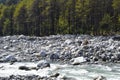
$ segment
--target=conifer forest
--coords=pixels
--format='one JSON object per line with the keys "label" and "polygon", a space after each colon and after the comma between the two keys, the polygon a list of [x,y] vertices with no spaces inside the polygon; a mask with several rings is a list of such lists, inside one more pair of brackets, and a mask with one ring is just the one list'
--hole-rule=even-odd
{"label": "conifer forest", "polygon": [[43,36],[61,34],[80,34],[99,35],[107,35],[120,34],[120,0],[0,0],[0,36],[9,35],[18,35],[20,34],[34,36]]}

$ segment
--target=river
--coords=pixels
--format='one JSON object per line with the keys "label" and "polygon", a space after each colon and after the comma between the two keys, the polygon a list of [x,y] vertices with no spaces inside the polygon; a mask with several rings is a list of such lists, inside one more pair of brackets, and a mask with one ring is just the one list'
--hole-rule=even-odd
{"label": "river", "polygon": [[27,71],[17,69],[20,67],[18,66],[24,66],[35,67],[37,63],[27,62],[22,63],[18,62],[16,63],[15,63],[12,65],[11,65],[8,63],[0,63],[0,77],[6,77],[12,75],[33,75],[48,76],[52,74],[53,73],[60,73],[60,75],[65,76],[72,77],[78,80],[92,80],[96,77],[101,75],[102,76],[106,77],[107,79],[108,80],[120,80],[120,64],[109,64],[111,63],[102,65],[98,64],[89,64],[79,65],[75,66],[66,64],[66,65],[55,64],[51,63],[51,67],[50,68],[46,68],[37,70],[33,70]]}

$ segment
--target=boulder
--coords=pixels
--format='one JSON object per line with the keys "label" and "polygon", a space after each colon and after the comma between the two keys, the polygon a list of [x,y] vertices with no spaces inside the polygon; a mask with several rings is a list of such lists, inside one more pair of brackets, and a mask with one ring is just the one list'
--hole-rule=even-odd
{"label": "boulder", "polygon": [[59,59],[59,55],[57,54],[51,54],[50,56],[50,60]]}
{"label": "boulder", "polygon": [[4,61],[7,62],[16,62],[17,60],[13,55],[9,55],[5,57]]}
{"label": "boulder", "polygon": [[26,71],[30,70],[30,68],[26,66],[21,66],[20,65],[19,70],[26,70]]}
{"label": "boulder", "polygon": [[116,41],[120,41],[120,36],[114,36],[112,39]]}
{"label": "boulder", "polygon": [[45,50],[41,50],[43,51],[40,51],[40,56],[42,57],[46,57],[47,55]]}
{"label": "boulder", "polygon": [[44,60],[42,60],[38,62],[37,67],[42,69],[48,67],[50,67],[50,63]]}
{"label": "boulder", "polygon": [[107,61],[107,55],[105,54],[104,54],[100,55],[100,56],[102,60],[103,61]]}
{"label": "boulder", "polygon": [[71,41],[73,40],[67,39],[64,43],[64,44],[68,44],[69,45],[75,42]]}
{"label": "boulder", "polygon": [[86,59],[83,57],[76,57],[78,58],[74,58],[71,60],[73,65],[79,65],[81,63],[86,62]]}
{"label": "boulder", "polygon": [[75,41],[77,42],[80,47],[82,43],[82,40],[81,42],[79,39]]}
{"label": "boulder", "polygon": [[18,38],[19,39],[25,39],[27,37],[23,35],[19,35]]}
{"label": "boulder", "polygon": [[93,57],[93,61],[98,61],[98,58],[97,57]]}
{"label": "boulder", "polygon": [[71,59],[72,57],[71,53],[65,53],[64,55],[63,53],[62,59]]}
{"label": "boulder", "polygon": [[5,49],[6,49],[10,48],[7,46],[2,47]]}

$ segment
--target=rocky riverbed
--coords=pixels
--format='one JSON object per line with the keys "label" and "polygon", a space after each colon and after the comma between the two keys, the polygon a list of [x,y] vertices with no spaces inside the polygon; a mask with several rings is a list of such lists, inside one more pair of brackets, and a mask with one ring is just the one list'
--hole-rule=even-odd
{"label": "rocky riverbed", "polygon": [[[75,66],[85,64],[89,65],[90,64],[97,64],[116,63],[120,63],[120,37],[119,35],[113,36],[98,36],[80,35],[54,35],[42,37],[29,36],[19,35],[16,35],[12,36],[8,36],[0,37],[0,69],[3,69],[3,71],[5,66],[1,65],[9,63],[11,66],[15,64],[16,63],[20,63],[31,62],[31,65],[33,64],[32,63],[36,63],[36,66],[31,67],[31,66],[27,66],[23,65],[18,66],[17,69],[22,70],[28,71],[31,70],[40,70],[46,68],[50,68],[52,67],[51,63],[55,63],[63,65],[67,65],[66,64]],[[9,79],[8,77],[1,76],[1,79],[12,80],[12,78],[16,78],[14,79],[20,78],[24,78],[27,80],[32,80],[32,76],[28,76],[24,75],[22,77],[19,73],[17,77],[13,74],[9,75]],[[45,79],[49,80],[51,79],[55,80],[52,77],[48,76],[44,78],[37,74],[38,75],[33,75],[35,79],[36,80],[41,80]],[[54,76],[58,76],[61,74],[56,74]],[[69,77],[68,80],[70,80],[70,78]],[[67,78],[65,79],[62,80],[66,80]],[[73,77],[72,80],[74,80]]]}

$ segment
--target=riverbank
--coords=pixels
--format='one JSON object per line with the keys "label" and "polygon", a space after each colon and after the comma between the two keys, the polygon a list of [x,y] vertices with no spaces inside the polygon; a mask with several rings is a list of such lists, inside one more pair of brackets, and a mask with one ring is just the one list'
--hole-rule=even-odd
{"label": "riverbank", "polygon": [[[120,37],[119,35],[115,36],[98,36],[80,35],[54,35],[42,37],[29,36],[19,35],[16,35],[12,36],[8,36],[0,37],[0,64],[9,63],[11,66],[17,63],[21,63],[30,62],[32,66],[32,63],[36,63],[36,66],[32,67],[23,65],[17,67],[17,69],[21,69],[22,71],[27,70],[39,70],[45,68],[54,67],[50,65],[52,64],[50,63],[55,63],[65,65],[70,65],[75,66],[83,64],[85,65],[86,63],[87,65],[94,64],[99,64],[116,63],[120,63]],[[1,65],[1,69],[5,69],[2,67]],[[36,76],[36,80],[38,77],[39,76]],[[50,78],[47,80],[50,80],[51,76]],[[26,77],[24,76],[23,76],[24,78]],[[40,76],[39,78],[41,78]]]}

